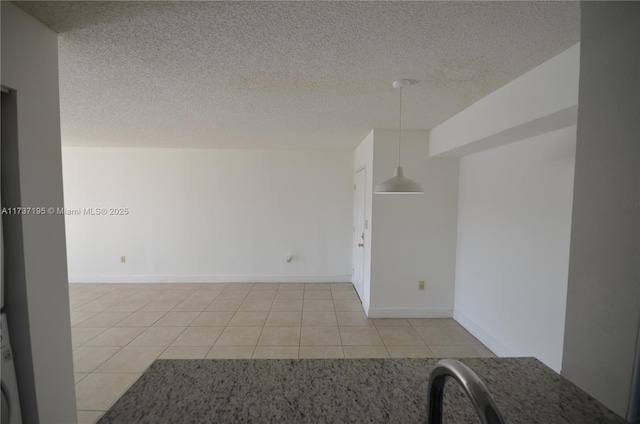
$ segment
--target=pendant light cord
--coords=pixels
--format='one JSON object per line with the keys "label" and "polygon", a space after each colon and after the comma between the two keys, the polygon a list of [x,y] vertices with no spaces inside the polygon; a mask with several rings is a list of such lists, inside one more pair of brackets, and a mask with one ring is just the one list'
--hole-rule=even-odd
{"label": "pendant light cord", "polygon": [[399,127],[399,132],[398,153],[398,167],[400,167],[401,163],[401,148],[402,128],[402,87],[400,87],[400,100]]}

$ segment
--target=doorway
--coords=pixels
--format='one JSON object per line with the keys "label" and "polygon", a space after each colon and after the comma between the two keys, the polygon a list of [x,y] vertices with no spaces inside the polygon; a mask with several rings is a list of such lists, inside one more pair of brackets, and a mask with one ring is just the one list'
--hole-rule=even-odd
{"label": "doorway", "polygon": [[364,279],[365,253],[366,205],[366,168],[362,168],[356,171],[354,181],[354,205],[353,228],[353,269],[352,282],[357,293],[361,300],[364,299]]}

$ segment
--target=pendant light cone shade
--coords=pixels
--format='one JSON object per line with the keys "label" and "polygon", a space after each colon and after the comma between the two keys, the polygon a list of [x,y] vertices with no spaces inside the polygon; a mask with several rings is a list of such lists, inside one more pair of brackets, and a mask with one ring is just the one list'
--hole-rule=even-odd
{"label": "pendant light cone shade", "polygon": [[374,192],[377,194],[423,194],[424,192],[421,185],[412,180],[403,176],[403,167],[399,166],[395,168],[394,176],[376,186]]}
{"label": "pendant light cone shade", "polygon": [[403,169],[401,165],[401,146],[402,124],[402,88],[408,86],[411,82],[408,80],[398,80],[393,83],[393,88],[400,88],[400,103],[399,126],[398,155],[398,165],[395,170],[394,176],[376,186],[374,190],[374,194],[423,194],[424,192],[420,184],[408,178],[404,177]]}

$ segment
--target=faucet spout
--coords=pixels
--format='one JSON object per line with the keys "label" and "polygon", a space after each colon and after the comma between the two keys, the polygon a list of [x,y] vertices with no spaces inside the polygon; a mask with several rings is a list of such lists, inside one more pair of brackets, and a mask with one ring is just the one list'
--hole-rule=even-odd
{"label": "faucet spout", "polygon": [[428,424],[442,424],[443,410],[443,400],[446,378],[450,377],[457,381],[462,387],[471,400],[482,424],[506,424],[500,413],[492,397],[483,383],[477,375],[468,367],[459,361],[451,359],[444,359],[439,361],[434,369],[430,374],[428,386]]}

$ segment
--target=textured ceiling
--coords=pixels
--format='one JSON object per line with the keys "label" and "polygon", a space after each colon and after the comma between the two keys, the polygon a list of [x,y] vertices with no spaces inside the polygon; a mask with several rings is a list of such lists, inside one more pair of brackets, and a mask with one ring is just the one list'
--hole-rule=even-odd
{"label": "textured ceiling", "polygon": [[59,33],[60,84],[63,145],[90,145],[241,148],[324,148],[353,149],[372,128],[397,128],[398,92],[390,86],[394,79],[407,78],[418,82],[404,91],[404,128],[430,129],[481,98],[579,41],[579,3],[572,2],[139,2],[16,2],[16,4]]}

